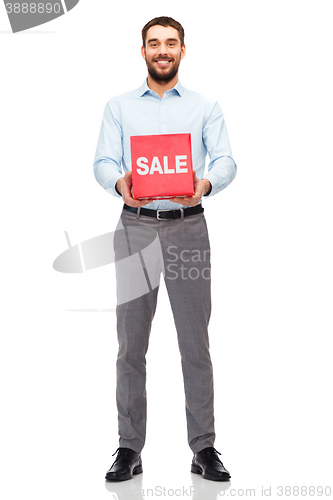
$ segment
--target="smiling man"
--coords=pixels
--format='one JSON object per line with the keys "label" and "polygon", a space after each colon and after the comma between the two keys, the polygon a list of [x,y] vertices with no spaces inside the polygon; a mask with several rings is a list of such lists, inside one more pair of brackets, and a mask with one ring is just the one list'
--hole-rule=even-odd
{"label": "smiling man", "polygon": [[157,83],[164,87],[160,91],[160,97],[163,97],[163,90],[167,84],[170,89],[177,83],[178,77],[178,71],[181,59],[185,56],[185,50],[184,40],[179,37],[175,38],[175,28],[170,27],[166,27],[161,31],[162,26],[154,25],[149,28],[149,38],[141,49],[142,55],[146,62],[148,71],[148,85],[151,89]]}
{"label": "smiling man", "polygon": [[[236,165],[232,157],[224,118],[219,104],[183,87],[178,78],[180,62],[185,57],[184,30],[180,23],[169,17],[161,17],[151,20],[142,30],[143,45],[141,51],[149,74],[140,88],[111,99],[105,108],[94,164],[95,177],[105,190],[125,201],[117,229],[126,233],[128,248],[131,244],[128,235],[132,229],[155,231],[159,245],[155,253],[137,260],[141,268],[116,262],[117,288],[117,330],[119,346],[117,362],[117,397],[119,444],[116,458],[105,478],[111,481],[127,480],[142,472],[141,451],[145,443],[146,427],[146,355],[151,327],[157,303],[158,286],[152,286],[152,278],[163,273],[176,327],[181,358],[185,393],[188,443],[194,455],[190,470],[208,480],[225,481],[230,479],[230,474],[221,461],[215,448],[213,374],[209,349],[208,326],[211,310],[210,247],[202,200],[203,196],[210,197],[225,189],[236,176]],[[194,195],[157,200],[133,198],[130,141],[133,135],[191,134],[194,186]],[[137,288],[141,276],[148,288],[137,297],[124,300],[123,291]],[[173,448],[180,444],[172,441],[172,429],[163,429],[163,433],[169,432]],[[210,160],[206,171],[205,164],[207,153]]]}

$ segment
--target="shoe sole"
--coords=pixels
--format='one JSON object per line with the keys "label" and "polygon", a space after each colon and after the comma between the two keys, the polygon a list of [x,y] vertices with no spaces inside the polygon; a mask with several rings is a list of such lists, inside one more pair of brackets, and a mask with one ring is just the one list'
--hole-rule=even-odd
{"label": "shoe sole", "polygon": [[131,475],[119,478],[115,477],[108,477],[108,475],[106,475],[105,479],[108,481],[114,481],[116,482],[128,480],[132,479],[134,475],[137,475],[143,472],[143,470],[142,465],[138,465],[140,466],[136,466],[133,470],[133,472]]}
{"label": "shoe sole", "polygon": [[191,472],[202,476],[205,479],[215,481],[229,481],[231,477],[230,475],[225,477],[216,478],[215,476],[211,476],[208,474],[203,474],[201,468],[195,465],[196,464],[191,464]]}

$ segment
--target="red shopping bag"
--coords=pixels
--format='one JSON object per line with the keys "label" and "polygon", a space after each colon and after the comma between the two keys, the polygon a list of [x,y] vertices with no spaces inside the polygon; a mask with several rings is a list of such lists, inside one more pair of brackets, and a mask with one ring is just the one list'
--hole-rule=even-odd
{"label": "red shopping bag", "polygon": [[150,198],[154,199],[163,198],[167,198],[175,196],[192,196],[194,192],[191,139],[191,134],[167,134],[144,136],[130,136],[132,171],[132,177],[133,197],[137,199]]}

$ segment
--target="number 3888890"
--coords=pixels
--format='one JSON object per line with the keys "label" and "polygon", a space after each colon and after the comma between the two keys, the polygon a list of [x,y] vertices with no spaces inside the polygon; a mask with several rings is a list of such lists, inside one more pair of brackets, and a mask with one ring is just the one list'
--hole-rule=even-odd
{"label": "number 3888890", "polygon": [[57,3],[51,4],[53,3],[21,3],[23,4],[17,3],[5,3],[6,9],[8,14],[40,14],[46,13],[49,14],[53,13],[57,14],[61,12],[61,4]]}

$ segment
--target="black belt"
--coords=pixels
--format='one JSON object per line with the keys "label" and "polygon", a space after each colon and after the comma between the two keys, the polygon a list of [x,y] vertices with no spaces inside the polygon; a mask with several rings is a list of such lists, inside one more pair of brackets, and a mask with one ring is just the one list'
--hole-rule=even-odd
{"label": "black belt", "polygon": [[[159,219],[157,220],[166,219],[174,219],[178,218],[185,217],[198,214],[204,212],[204,209],[201,204],[194,207],[189,207],[185,209],[165,210],[160,210],[146,209],[142,207],[140,210],[140,215],[150,216]],[[138,209],[124,204],[123,208],[131,212],[136,213],[138,212]]]}

